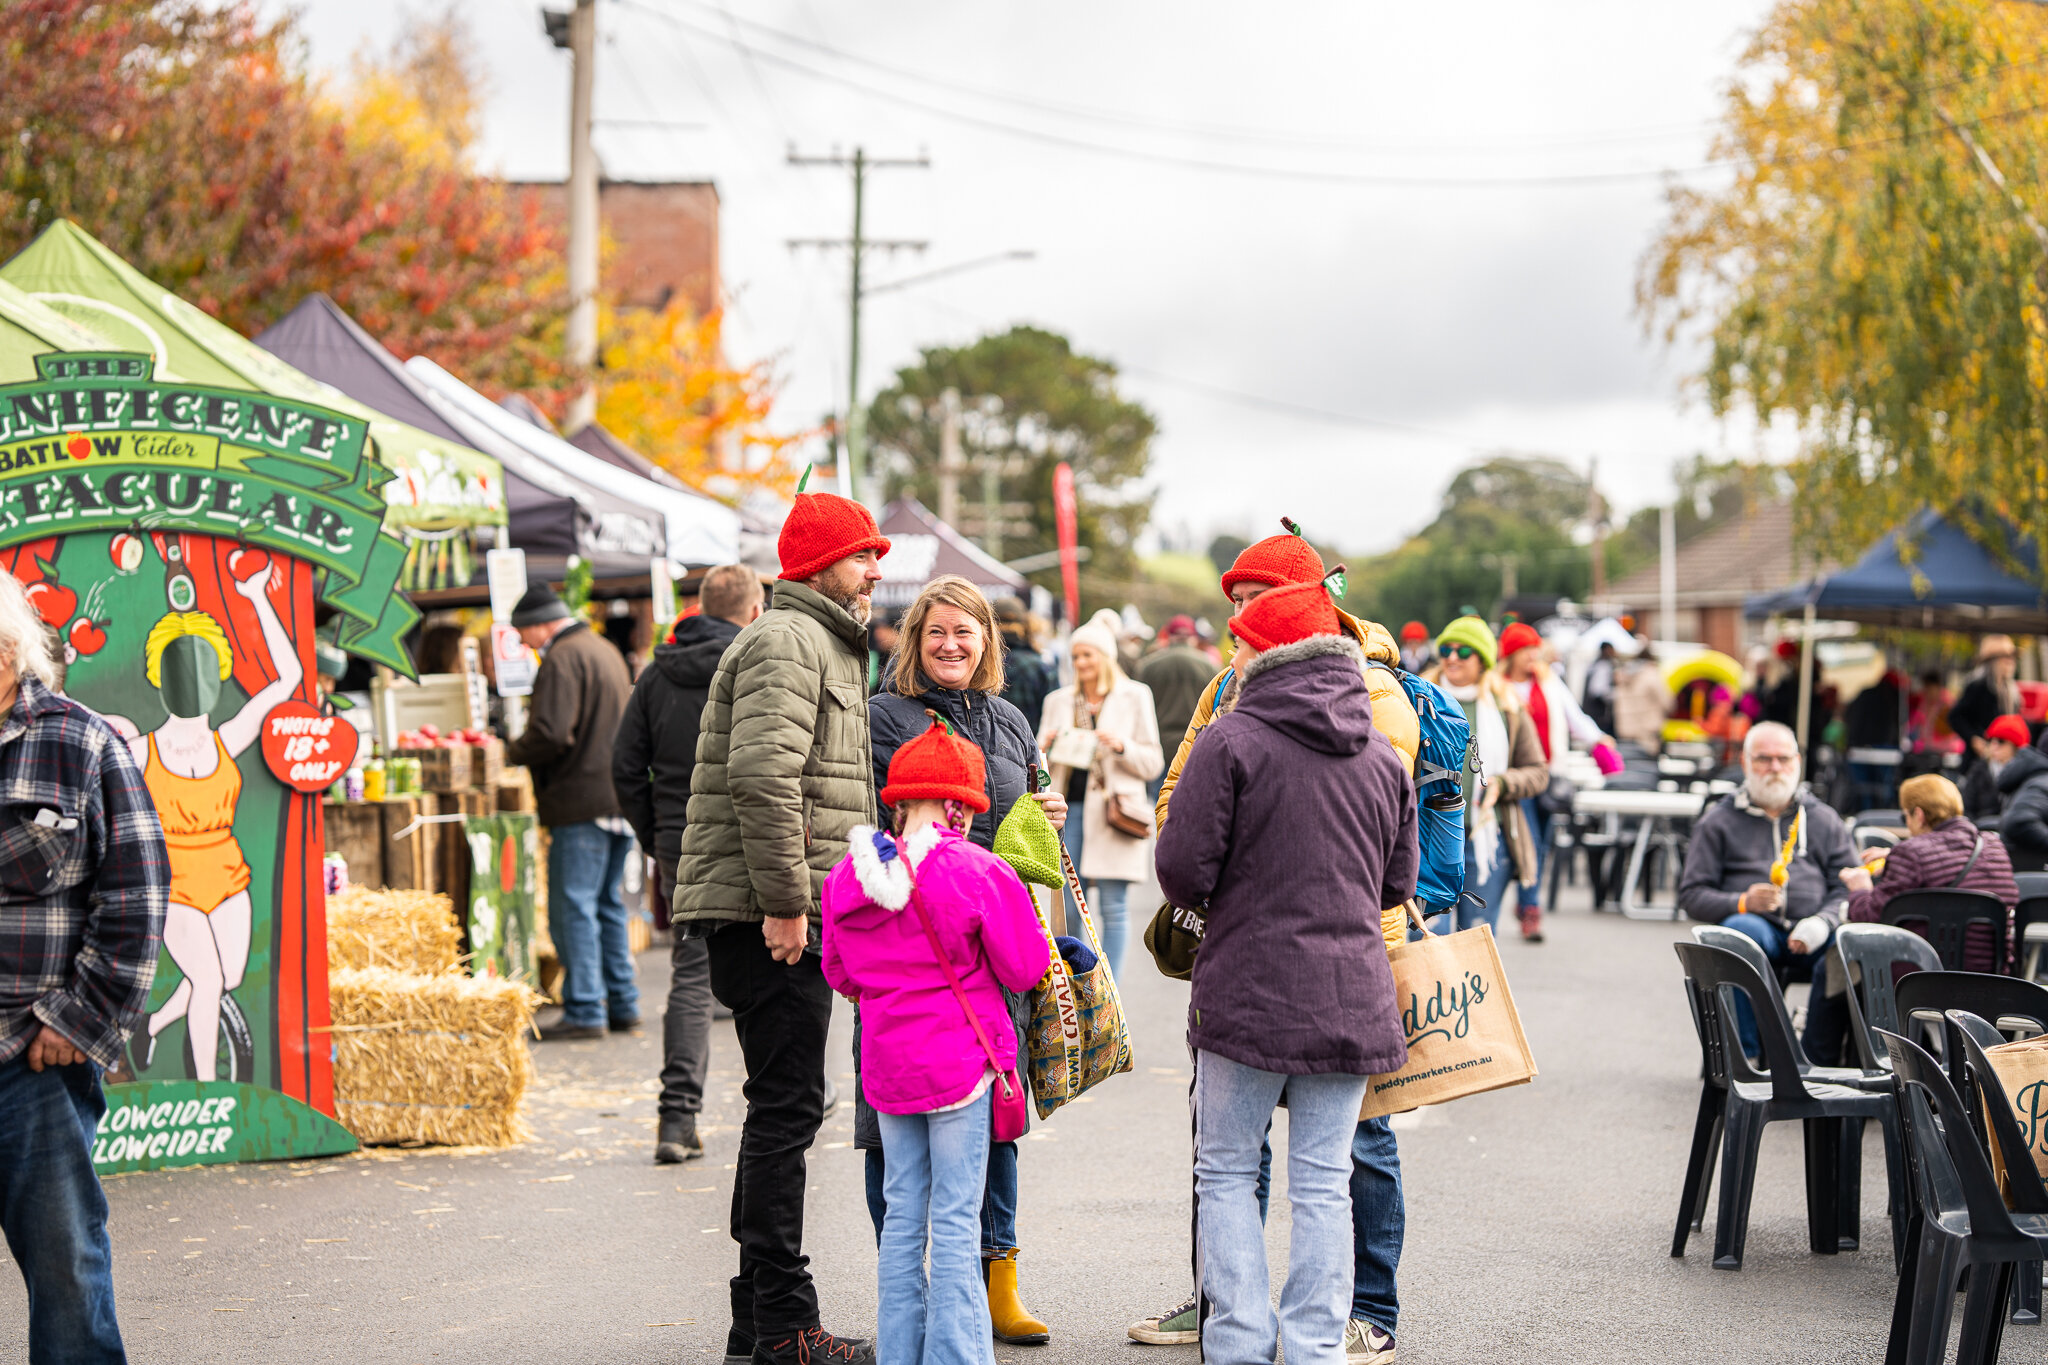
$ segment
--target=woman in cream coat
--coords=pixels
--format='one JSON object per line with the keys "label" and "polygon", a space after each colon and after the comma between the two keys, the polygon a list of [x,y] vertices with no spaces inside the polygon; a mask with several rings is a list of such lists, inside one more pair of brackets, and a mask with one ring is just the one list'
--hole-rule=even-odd
{"label": "woman in cream coat", "polygon": [[[1075,630],[1069,640],[1077,684],[1054,691],[1045,701],[1037,740],[1052,760],[1052,783],[1082,815],[1068,820],[1062,833],[1088,891],[1112,977],[1119,977],[1127,934],[1126,900],[1130,883],[1145,878],[1150,871],[1151,837],[1134,838],[1111,827],[1106,814],[1110,800],[1121,795],[1126,809],[1151,819],[1146,784],[1163,770],[1164,760],[1151,691],[1125,675],[1117,663],[1116,640],[1103,626],[1091,622]],[[1087,766],[1062,764],[1055,750],[1063,731],[1093,730],[1094,758]]]}

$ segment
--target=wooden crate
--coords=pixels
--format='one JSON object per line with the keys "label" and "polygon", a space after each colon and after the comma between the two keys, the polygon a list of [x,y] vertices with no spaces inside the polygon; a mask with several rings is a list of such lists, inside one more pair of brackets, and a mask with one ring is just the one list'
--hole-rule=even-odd
{"label": "wooden crate", "polygon": [[398,796],[374,804],[382,813],[385,886],[390,889],[435,891],[434,878],[438,825],[421,825],[403,839],[395,837],[424,812],[422,798]]}
{"label": "wooden crate", "polygon": [[514,767],[505,770],[494,789],[496,810],[501,813],[522,812],[532,812],[537,808],[529,770],[522,767]]}
{"label": "wooden crate", "polygon": [[504,742],[494,736],[489,738],[482,744],[470,746],[470,786],[490,791],[498,785],[504,774]]}
{"label": "wooden crate", "polygon": [[459,792],[471,786],[471,745],[439,747],[421,749],[403,748],[394,750],[394,757],[419,760],[421,767],[421,785],[424,791],[436,793]]}
{"label": "wooden crate", "polygon": [[347,866],[350,883],[376,889],[385,887],[384,853],[385,845],[382,809],[377,803],[323,802],[325,852],[341,856]]}

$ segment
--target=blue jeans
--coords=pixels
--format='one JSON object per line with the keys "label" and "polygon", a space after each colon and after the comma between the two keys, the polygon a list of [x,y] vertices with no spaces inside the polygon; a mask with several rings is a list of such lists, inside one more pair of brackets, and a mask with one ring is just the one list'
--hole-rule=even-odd
{"label": "blue jeans", "polygon": [[28,1301],[28,1357],[33,1365],[119,1365],[126,1360],[116,1320],[105,1198],[90,1159],[95,1129],[106,1108],[96,1066],[82,1063],[32,1072],[23,1057],[0,1066],[0,1229],[25,1281]]}
{"label": "blue jeans", "polygon": [[[977,1212],[981,1206],[989,1151],[990,1099],[987,1092],[962,1110],[930,1114],[878,1115],[885,1152],[887,1212],[879,1251],[878,1359],[896,1365],[994,1365],[991,1318],[981,1277]],[[927,1238],[930,1256],[929,1282],[926,1271]]]}
{"label": "blue jeans", "polygon": [[1536,853],[1535,883],[1522,886],[1518,903],[1522,907],[1541,907],[1545,875],[1550,857],[1552,816],[1542,811],[1536,798],[1528,798],[1521,802],[1525,817],[1529,823]]}
{"label": "blue jeans", "polygon": [[626,913],[621,897],[621,881],[627,860],[637,847],[632,836],[608,833],[593,820],[552,827],[549,859],[549,932],[564,969],[562,992],[565,1020],[574,1026],[603,1026],[609,1020],[622,1022],[638,1018],[638,989],[627,933]]}
{"label": "blue jeans", "polygon": [[[990,1143],[987,1177],[980,1217],[983,1253],[990,1256],[1017,1248],[1016,1215],[1019,1188],[1016,1143]],[[885,1168],[886,1161],[883,1149],[869,1148],[865,1155],[865,1196],[878,1243],[885,1223],[887,1207]]]}
{"label": "blue jeans", "polygon": [[1429,921],[1433,933],[1443,934],[1464,930],[1483,924],[1496,929],[1499,910],[1513,876],[1513,866],[1505,831],[1501,832],[1491,876],[1482,879],[1478,869],[1473,840],[1468,829],[1465,853],[1465,876],[1463,892],[1455,911],[1433,917]]}
{"label": "blue jeans", "polygon": [[[1827,996],[1826,945],[1812,954],[1790,954],[1786,932],[1773,921],[1758,915],[1746,913],[1728,916],[1721,924],[1756,941],[1774,966],[1789,963],[1792,980],[1810,979],[1812,985],[1801,1042],[1811,1062],[1829,1067],[1841,1063],[1845,1033],[1850,1021],[1846,995]],[[1749,1056],[1761,1058],[1761,1046],[1754,1013],[1747,997],[1738,991],[1735,995],[1736,1028],[1741,1045]],[[1767,980],[1767,986],[1776,989],[1776,982]]]}
{"label": "blue jeans", "polygon": [[[1202,1050],[1197,1056],[1196,1079],[1198,1217],[1203,1291],[1214,1308],[1203,1328],[1204,1358],[1222,1365],[1273,1361],[1277,1343],[1291,1365],[1344,1365],[1343,1338],[1353,1294],[1353,1232],[1348,1184],[1354,1167],[1350,1156],[1367,1078],[1348,1075],[1288,1075],[1258,1070]],[[1255,1189],[1263,1135],[1284,1093],[1289,1107],[1289,1195],[1292,1218],[1288,1274],[1275,1318]]]}
{"label": "blue jeans", "polygon": [[1353,1286],[1350,1317],[1370,1322],[1389,1335],[1395,1335],[1399,1310],[1397,1274],[1405,1237],[1405,1211],[1397,1140],[1385,1117],[1358,1121],[1353,1137],[1350,1183],[1353,1243]]}
{"label": "blue jeans", "polygon": [[[1128,938],[1126,904],[1130,881],[1109,879],[1084,879],[1090,905],[1102,942],[1103,953],[1113,979],[1120,978],[1123,955]],[[1070,807],[1070,814],[1061,835],[1078,872],[1081,865],[1084,836],[1082,810]],[[1067,933],[1082,938],[1077,920],[1071,913]],[[1072,898],[1070,892],[1066,902],[1071,908]]]}

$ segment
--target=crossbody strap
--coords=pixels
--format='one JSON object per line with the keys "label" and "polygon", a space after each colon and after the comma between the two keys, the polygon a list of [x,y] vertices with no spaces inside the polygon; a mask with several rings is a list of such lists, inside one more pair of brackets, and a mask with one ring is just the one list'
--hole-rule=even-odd
{"label": "crossbody strap", "polygon": [[954,969],[942,947],[917,887],[913,886],[910,896],[910,904],[915,910],[940,966],[980,1045],[991,1069],[999,1074],[1004,1071]]}
{"label": "crossbody strap", "polygon": [[1983,832],[1979,831],[1972,851],[1962,870],[1950,885],[1951,888],[1960,888],[1966,880],[1981,854],[1985,840]]}

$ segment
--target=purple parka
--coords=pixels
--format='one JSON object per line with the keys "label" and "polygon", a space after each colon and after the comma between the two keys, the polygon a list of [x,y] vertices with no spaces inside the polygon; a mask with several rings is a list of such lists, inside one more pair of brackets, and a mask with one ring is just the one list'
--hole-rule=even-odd
{"label": "purple parka", "polygon": [[1407,1059],[1379,912],[1413,896],[1419,859],[1412,782],[1390,742],[1375,731],[1356,644],[1338,637],[1320,636],[1262,653],[1245,671],[1238,706],[1206,728],[1191,750],[1156,847],[1159,886],[1173,904],[1207,910],[1206,932],[1193,969],[1189,1032],[1194,1046],[1256,1069],[1285,1074],[1382,1074],[1397,1070]]}

